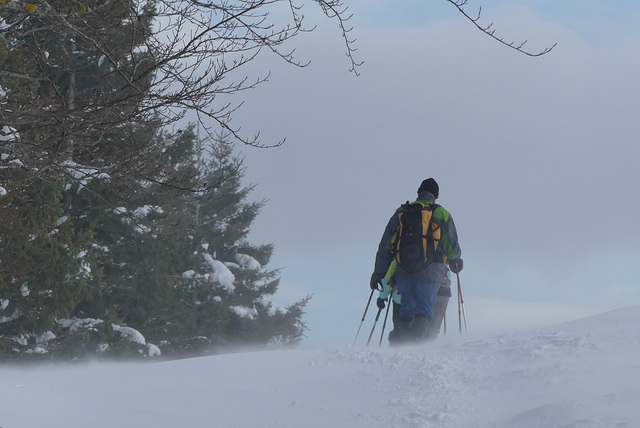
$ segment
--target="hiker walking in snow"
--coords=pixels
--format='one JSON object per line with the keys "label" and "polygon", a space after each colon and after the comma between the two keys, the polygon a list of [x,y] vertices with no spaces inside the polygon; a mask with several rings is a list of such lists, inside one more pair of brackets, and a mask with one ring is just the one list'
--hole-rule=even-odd
{"label": "hiker walking in snow", "polygon": [[451,281],[449,277],[449,269],[441,283],[437,294],[432,318],[427,325],[425,335],[425,339],[436,339],[438,336],[443,323],[451,293]]}
{"label": "hiker walking in snow", "polygon": [[[399,312],[401,305],[401,297],[398,291],[395,281],[395,272],[397,268],[397,263],[394,259],[386,275],[381,281],[382,288],[377,299],[377,307],[383,310],[392,289],[393,290],[392,303],[392,317],[394,328],[389,334],[389,343],[393,345],[398,343],[398,332],[395,327],[398,323]],[[449,269],[446,269],[446,273],[439,287],[435,302],[432,319],[427,324],[424,339],[429,341],[438,337],[446,312],[449,300],[452,294],[450,289],[451,281],[449,277]],[[403,338],[400,337],[400,344]]]}
{"label": "hiker walking in snow", "polygon": [[371,277],[370,285],[371,289],[380,289],[384,278],[394,259],[398,265],[395,275],[397,287],[400,294],[401,304],[394,330],[394,342],[399,343],[426,340],[428,333],[428,323],[433,318],[436,298],[448,266],[453,273],[461,272],[463,265],[457,234],[453,220],[449,212],[434,202],[439,197],[439,186],[432,177],[423,181],[418,190],[418,196],[416,202],[403,204],[393,215],[389,221],[382,236],[376,256],[374,271]]}

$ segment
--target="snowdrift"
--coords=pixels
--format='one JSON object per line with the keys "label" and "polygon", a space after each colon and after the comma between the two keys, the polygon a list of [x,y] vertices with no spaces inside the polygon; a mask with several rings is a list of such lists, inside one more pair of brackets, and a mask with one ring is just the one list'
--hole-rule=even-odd
{"label": "snowdrift", "polygon": [[640,427],[640,348],[638,330],[640,326],[640,307],[634,306],[543,329],[486,338],[451,335],[428,345],[402,348],[353,347],[288,351],[255,352],[155,363],[102,363],[28,367],[0,366],[0,428],[17,428],[234,427],[323,427],[388,427],[575,428]]}

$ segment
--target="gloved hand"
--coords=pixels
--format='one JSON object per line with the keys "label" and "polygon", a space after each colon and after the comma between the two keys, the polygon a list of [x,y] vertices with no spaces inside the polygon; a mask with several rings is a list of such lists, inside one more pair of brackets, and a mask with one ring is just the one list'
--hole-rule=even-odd
{"label": "gloved hand", "polygon": [[392,297],[394,303],[401,304],[401,299],[399,291],[396,287],[395,289],[394,287]]}
{"label": "gloved hand", "polygon": [[370,284],[370,288],[373,290],[379,290],[379,286],[381,281],[384,276],[385,275],[381,275],[374,272],[371,277]]}
{"label": "gloved hand", "polygon": [[463,268],[463,260],[461,259],[453,259],[449,260],[449,268],[454,274],[458,274]]}
{"label": "gloved hand", "polygon": [[388,286],[388,282],[386,278],[382,278],[380,282],[381,288],[382,288],[380,292],[378,297],[384,300],[386,300],[389,295],[392,289]]}
{"label": "gloved hand", "polygon": [[378,298],[377,299],[376,304],[379,309],[384,309],[385,307],[385,305],[386,299]]}

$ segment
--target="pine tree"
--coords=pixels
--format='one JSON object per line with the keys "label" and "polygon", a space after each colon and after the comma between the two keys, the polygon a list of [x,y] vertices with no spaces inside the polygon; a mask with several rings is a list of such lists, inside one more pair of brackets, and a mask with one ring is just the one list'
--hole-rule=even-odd
{"label": "pine tree", "polygon": [[[0,240],[2,244],[0,272],[0,299],[4,302],[0,314],[0,333],[14,339],[10,349],[33,350],[43,341],[42,336],[51,337],[56,328],[55,320],[71,316],[79,302],[90,300],[94,291],[91,286],[99,277],[99,272],[92,271],[88,251],[91,246],[91,234],[75,230],[65,215],[60,197],[62,190],[60,184],[34,179],[27,188],[9,188],[6,195],[0,198]],[[26,174],[22,168],[8,168],[0,174]]]}
{"label": "pine tree", "polygon": [[[75,353],[89,342],[101,346],[117,337],[110,322],[101,322],[101,327],[81,330],[64,321],[105,314],[99,259],[105,248],[96,245],[94,239],[99,220],[94,211],[115,200],[141,166],[135,155],[151,148],[153,127],[143,131],[125,121],[129,114],[138,108],[151,77],[114,71],[114,61],[133,70],[150,54],[138,48],[144,41],[143,28],[150,22],[153,12],[151,5],[139,14],[139,22],[128,23],[128,11],[132,3],[121,0],[107,4],[80,4],[68,1],[31,5],[18,0],[1,5],[0,18],[8,30],[0,42],[0,70],[3,77],[0,97],[3,107],[0,117],[0,185],[4,190],[0,203],[2,222],[0,231],[0,295],[0,331],[5,349],[29,352],[47,351],[51,354]],[[136,82],[138,91],[120,91],[132,79]],[[89,33],[109,45],[97,45],[85,36]],[[111,58],[104,61],[106,47]]]}
{"label": "pine tree", "polygon": [[[302,336],[304,299],[285,310],[265,299],[277,290],[277,271],[264,269],[271,255],[272,246],[253,246],[246,242],[247,231],[262,204],[245,202],[250,189],[241,187],[242,166],[227,141],[213,142],[210,155],[191,129],[173,136],[159,131],[164,118],[156,113],[167,105],[191,105],[203,97],[232,93],[245,87],[244,83],[223,85],[217,76],[192,93],[200,94],[183,103],[200,80],[189,81],[176,99],[163,98],[166,94],[150,90],[157,70],[167,71],[159,80],[161,86],[181,68],[163,68],[164,53],[157,34],[151,33],[156,3],[125,0],[78,2],[68,0],[38,3],[14,0],[0,3],[0,220],[0,343],[5,354],[48,352],[50,356],[73,357],[97,351],[121,355],[154,350],[132,328],[138,329],[155,342],[165,341],[176,349],[208,347],[226,343],[296,342]],[[221,33],[233,53],[241,53],[267,45],[274,48],[289,37],[283,32],[261,37],[262,23],[245,28],[252,39],[245,46],[231,24]],[[231,112],[225,107],[214,114],[215,121],[225,122]],[[183,23],[198,15],[199,4],[193,3],[195,15],[182,14]],[[225,75],[224,59],[215,60],[216,70]],[[212,54],[219,55],[220,43],[214,39]],[[247,142],[232,129],[233,138]]]}
{"label": "pine tree", "polygon": [[[254,246],[246,241],[249,228],[264,203],[246,202],[252,187],[243,187],[241,183],[244,172],[241,160],[233,154],[233,145],[220,135],[215,141],[199,139],[190,127],[168,144],[179,149],[166,151],[162,162],[172,168],[177,176],[187,180],[194,180],[194,186],[202,191],[192,194],[157,186],[148,187],[144,206],[131,205],[126,211],[143,215],[134,215],[143,231],[133,247],[130,242],[120,246],[121,254],[111,246],[110,256],[129,263],[120,262],[121,269],[129,269],[130,282],[121,274],[111,280],[109,275],[118,272],[105,270],[105,281],[117,284],[109,295],[111,306],[120,308],[123,321],[139,330],[154,343],[162,343],[163,353],[171,355],[186,352],[209,352],[226,345],[237,344],[265,345],[271,343],[290,345],[299,342],[304,330],[302,310],[309,298],[303,299],[288,308],[281,308],[268,299],[278,290],[278,270],[266,269],[273,250],[273,245]],[[134,295],[143,300],[128,305]]]}
{"label": "pine tree", "polygon": [[[211,289],[204,288],[200,301],[218,300],[225,303],[229,318],[229,325],[223,335],[224,341],[235,344],[242,343],[267,344],[273,341],[292,345],[301,339],[304,326],[301,320],[302,310],[308,299],[304,299],[288,308],[279,307],[269,299],[277,290],[279,281],[278,271],[264,268],[269,262],[273,251],[273,245],[254,246],[247,241],[249,228],[265,202],[246,202],[253,187],[243,187],[241,181],[244,176],[243,161],[233,154],[233,147],[224,135],[218,135],[208,146],[200,147],[199,152],[204,159],[203,178],[208,185],[215,183],[214,190],[205,194],[197,201],[198,211],[196,235],[202,247],[200,253],[206,262],[202,272],[213,271],[215,288]],[[207,156],[202,156],[204,149],[208,149]],[[230,281],[229,271],[233,276],[234,282]],[[291,329],[291,325],[297,325],[298,329]]]}

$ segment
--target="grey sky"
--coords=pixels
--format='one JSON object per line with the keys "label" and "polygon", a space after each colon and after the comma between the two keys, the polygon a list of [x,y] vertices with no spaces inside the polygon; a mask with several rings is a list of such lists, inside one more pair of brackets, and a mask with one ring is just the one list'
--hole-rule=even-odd
{"label": "grey sky", "polygon": [[[587,0],[581,12],[583,23],[570,17],[572,9],[553,8],[551,1],[534,10],[524,1],[483,2],[483,16],[509,41],[529,40],[527,46],[534,51],[558,42],[552,53],[540,58],[530,58],[497,44],[476,30],[446,3],[413,9],[417,1],[402,1],[398,7],[434,15],[422,21],[415,16],[404,22],[388,2],[352,2],[358,58],[365,61],[360,77],[349,74],[339,34],[333,23],[323,22],[316,31],[297,40],[298,56],[314,61],[307,69],[294,69],[270,59],[259,64],[274,71],[268,84],[245,94],[246,103],[234,120],[248,132],[260,130],[265,141],[288,137],[284,147],[268,150],[242,149],[247,168],[246,183],[258,183],[252,197],[270,199],[252,229],[252,242],[277,244],[271,267],[283,267],[278,303],[287,303],[313,293],[314,297],[308,307],[309,344],[342,344],[353,340],[369,293],[368,284],[376,248],[386,222],[399,204],[413,198],[422,179],[434,176],[441,188],[439,203],[451,211],[459,232],[465,267],[461,277],[470,329],[480,332],[539,325],[639,302],[640,293],[637,287],[640,232],[636,218],[640,203],[635,194],[640,178],[639,158],[640,112],[640,35],[629,26],[629,16],[638,16],[638,6],[629,6],[628,13],[604,13]],[[393,25],[382,25],[386,10]],[[455,313],[455,297],[448,308]]]}

